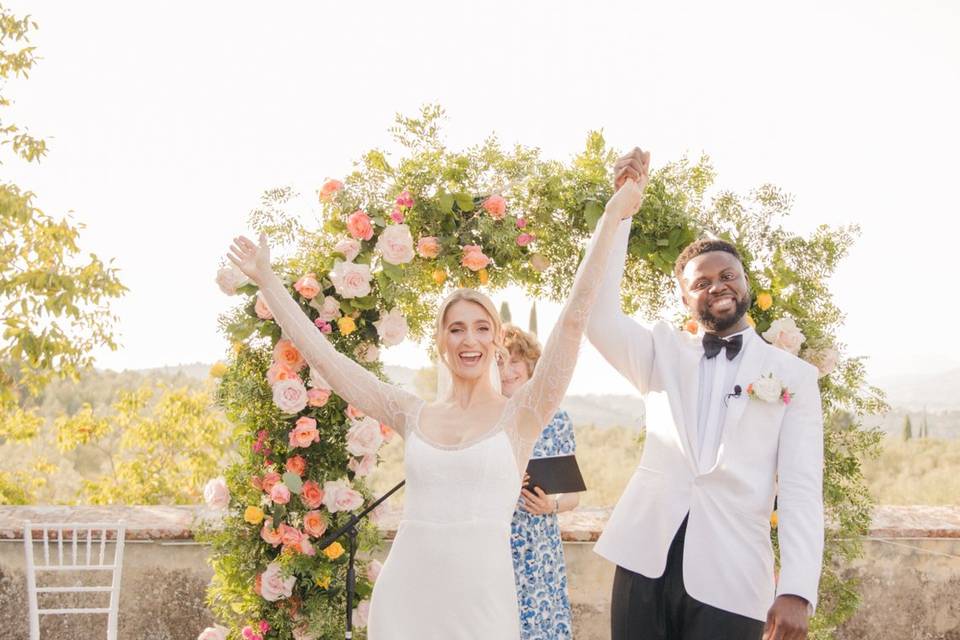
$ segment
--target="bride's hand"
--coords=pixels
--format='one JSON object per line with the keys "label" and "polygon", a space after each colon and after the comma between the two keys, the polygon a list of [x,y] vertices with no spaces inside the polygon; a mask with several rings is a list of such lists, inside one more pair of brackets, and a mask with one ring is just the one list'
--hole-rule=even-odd
{"label": "bride's hand", "polygon": [[258,245],[244,236],[235,237],[227,258],[255,283],[260,284],[264,276],[270,272],[270,261],[268,241],[266,235],[261,233]]}
{"label": "bride's hand", "polygon": [[[607,210],[622,220],[632,217],[639,209],[642,203],[644,195],[643,190],[636,180],[628,178],[609,201],[606,206]],[[645,186],[646,182],[644,179],[643,183]]]}

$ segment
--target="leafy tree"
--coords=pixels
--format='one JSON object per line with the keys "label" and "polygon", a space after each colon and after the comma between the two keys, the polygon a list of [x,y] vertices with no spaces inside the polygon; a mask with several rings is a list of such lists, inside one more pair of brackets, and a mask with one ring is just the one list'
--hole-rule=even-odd
{"label": "leafy tree", "polygon": [[[904,441],[908,441],[913,438],[911,420],[909,414],[907,414],[904,419],[903,438]],[[923,432],[921,426],[921,437]]]}

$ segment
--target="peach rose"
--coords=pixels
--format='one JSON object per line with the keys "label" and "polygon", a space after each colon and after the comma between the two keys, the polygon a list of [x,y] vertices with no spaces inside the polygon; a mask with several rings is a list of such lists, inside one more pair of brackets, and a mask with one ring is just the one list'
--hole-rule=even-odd
{"label": "peach rose", "polygon": [[255,308],[254,306],[255,314],[262,320],[272,320],[274,316],[269,308],[263,298],[262,293],[258,292],[256,297]]}
{"label": "peach rose", "polygon": [[483,202],[482,206],[490,215],[494,219],[499,220],[504,218],[506,210],[506,201],[500,194],[494,194],[489,197]]}
{"label": "peach rose", "polygon": [[348,404],[347,408],[345,412],[348,418],[352,421],[358,420],[363,418],[366,414],[351,404]]}
{"label": "peach rose", "polygon": [[397,224],[388,227],[381,233],[376,244],[376,249],[381,255],[384,261],[394,265],[410,263],[414,257],[413,239],[409,227],[404,224]]}
{"label": "peach rose", "polygon": [[294,283],[294,289],[303,297],[309,300],[317,296],[320,293],[321,287],[314,273],[308,273]]}
{"label": "peach rose", "polygon": [[348,464],[348,469],[360,477],[366,477],[372,472],[377,463],[376,455],[370,454],[372,455],[366,455],[361,458],[351,458]]}
{"label": "peach rose", "polygon": [[292,380],[299,379],[297,373],[281,362],[274,361],[271,365],[267,372],[267,379],[268,383],[271,387],[277,382],[281,380]]}
{"label": "peach rose", "polygon": [[303,485],[300,496],[301,502],[307,507],[311,509],[315,509],[319,508],[323,501],[325,496],[324,492],[316,481],[312,480],[307,480]]}
{"label": "peach rose", "polygon": [[262,539],[273,547],[279,546],[281,542],[281,537],[279,532],[270,525],[270,519],[264,523],[260,534]]}
{"label": "peach rose", "polygon": [[296,581],[294,575],[283,579],[280,565],[273,561],[261,575],[261,594],[264,599],[272,602],[290,597]]}
{"label": "peach rose", "polygon": [[440,252],[440,244],[438,238],[430,236],[426,236],[419,239],[416,250],[421,257],[427,259],[432,259],[437,257]]}
{"label": "peach rose", "polygon": [[273,403],[286,414],[295,414],[300,412],[306,407],[307,401],[307,392],[305,387],[299,378],[288,380],[278,380],[273,387]]}
{"label": "peach rose", "polygon": [[274,361],[282,363],[293,371],[299,371],[306,365],[306,361],[290,339],[282,339],[277,342],[273,353]]}
{"label": "peach rose", "polygon": [[386,346],[394,346],[400,344],[407,336],[409,329],[407,321],[405,317],[400,310],[395,308],[385,314],[381,315],[380,319],[373,323],[376,329],[381,342]]}
{"label": "peach rose", "polygon": [[285,461],[285,466],[286,470],[297,475],[302,477],[306,469],[306,461],[301,455],[295,455]]}
{"label": "peach rose", "polygon": [[348,231],[352,237],[358,240],[363,240],[367,241],[373,238],[374,232],[371,220],[367,213],[361,210],[358,210],[348,216],[347,221],[347,227]]}
{"label": "peach rose", "polygon": [[315,419],[304,416],[298,419],[295,424],[295,428],[289,432],[289,446],[294,447],[307,448],[313,443],[319,442],[319,433]]}
{"label": "peach rose", "polygon": [[206,483],[203,493],[205,502],[209,508],[219,510],[225,509],[229,505],[230,494],[224,477],[221,476],[210,480]]}
{"label": "peach rose", "polygon": [[393,428],[385,424],[381,423],[380,426],[381,433],[383,436],[384,442],[388,443],[391,442],[396,433]]}
{"label": "peach rose", "polygon": [[288,504],[291,496],[289,488],[282,482],[279,482],[273,486],[270,491],[270,500],[276,504]]}
{"label": "peach rose", "polygon": [[313,537],[319,537],[323,535],[327,528],[327,523],[320,510],[311,510],[304,514],[303,522],[304,530],[307,534]]}
{"label": "peach rose", "polygon": [[369,265],[336,260],[333,269],[329,275],[337,293],[342,297],[347,299],[367,296],[371,291],[370,282],[372,278]]}
{"label": "peach rose", "polygon": [[279,473],[271,471],[265,474],[261,482],[261,487],[264,492],[269,494],[274,486],[281,481],[281,477]]}
{"label": "peach rose", "polygon": [[347,432],[346,437],[347,448],[348,452],[355,456],[364,456],[370,454],[375,454],[379,449],[383,442],[383,438],[378,421],[370,417],[365,417],[354,422]]}
{"label": "peach rose", "polygon": [[280,524],[279,529],[282,544],[287,547],[298,547],[303,535],[299,530],[286,524]]}
{"label": "peach rose", "polygon": [[346,260],[352,262],[361,251],[361,245],[359,241],[353,238],[344,238],[339,240],[334,247],[334,252],[343,254]]}
{"label": "peach rose", "polygon": [[316,388],[312,388],[307,391],[308,402],[309,406],[317,408],[325,406],[329,400],[331,393],[331,389]]}
{"label": "peach rose", "polygon": [[237,288],[250,282],[249,278],[237,267],[231,264],[230,266],[224,267],[217,271],[216,282],[221,291],[227,295],[231,296],[237,294]]}
{"label": "peach rose", "polygon": [[344,186],[342,182],[334,179],[328,179],[322,186],[319,192],[319,199],[321,202],[328,203],[332,201],[336,195]]}
{"label": "peach rose", "polygon": [[482,248],[477,245],[465,245],[463,249],[462,265],[473,271],[478,271],[487,267],[491,260],[482,252]]}

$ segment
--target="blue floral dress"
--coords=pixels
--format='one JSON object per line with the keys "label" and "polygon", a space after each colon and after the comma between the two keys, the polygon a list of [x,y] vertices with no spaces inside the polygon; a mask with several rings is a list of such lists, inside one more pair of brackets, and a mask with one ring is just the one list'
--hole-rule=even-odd
{"label": "blue floral dress", "polygon": [[[567,578],[559,526],[556,514],[537,516],[522,510],[519,503],[512,522],[511,545],[520,610],[521,636],[523,640],[559,640],[572,638],[571,608],[567,591]],[[543,431],[533,450],[532,458],[571,454],[575,452],[575,441],[572,421],[566,412],[561,410]]]}

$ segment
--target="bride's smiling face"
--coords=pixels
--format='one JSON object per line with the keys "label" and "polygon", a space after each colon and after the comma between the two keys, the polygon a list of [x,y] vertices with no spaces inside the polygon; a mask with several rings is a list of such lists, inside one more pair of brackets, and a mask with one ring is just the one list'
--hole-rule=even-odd
{"label": "bride's smiling face", "polygon": [[485,309],[478,303],[466,300],[458,300],[447,308],[441,337],[444,357],[454,376],[466,379],[476,379],[488,373],[491,361],[495,356],[495,324]]}

